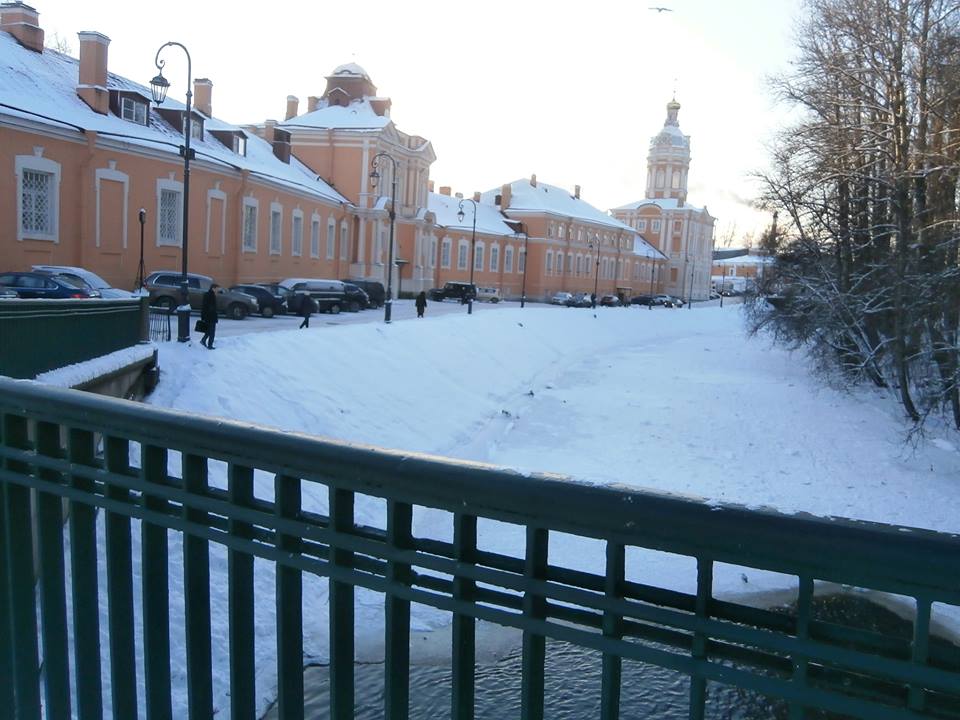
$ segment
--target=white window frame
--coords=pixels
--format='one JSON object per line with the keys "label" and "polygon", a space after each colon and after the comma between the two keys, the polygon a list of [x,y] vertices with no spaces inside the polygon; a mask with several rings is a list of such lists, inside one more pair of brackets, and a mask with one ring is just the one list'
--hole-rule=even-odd
{"label": "white window frame", "polygon": [[[257,199],[253,197],[244,197],[241,210],[241,251],[245,253],[257,253],[258,241],[259,203]],[[248,227],[247,220],[252,216],[252,222]],[[252,215],[249,213],[252,209]]]}
{"label": "white window frame", "polygon": [[654,219],[651,223],[651,228],[652,232],[659,233],[661,230],[661,219]]}
{"label": "white window frame", "polygon": [[343,261],[349,261],[349,227],[346,219],[342,219],[339,226],[340,244],[340,259]]}
{"label": "white window frame", "polygon": [[[41,157],[42,148],[37,148],[34,155],[23,155],[15,157],[15,169],[17,181],[17,194],[16,198],[17,218],[17,235],[18,241],[29,240],[40,240],[59,243],[60,184],[61,180],[61,165],[54,161]],[[50,203],[49,218],[51,226],[51,232],[46,233],[33,230],[28,231],[23,228],[23,179],[24,171],[29,171],[51,175],[51,180],[48,199]]]}
{"label": "white window frame", "polygon": [[514,248],[510,245],[506,245],[504,248],[504,264],[503,268],[505,273],[509,273],[513,272],[513,264]]}
{"label": "white window frame", "polygon": [[109,168],[98,168],[95,172],[95,194],[96,198],[95,229],[95,243],[97,247],[101,247],[101,185],[103,181],[118,182],[123,185],[122,230],[122,248],[127,248],[128,214],[129,176],[115,169],[113,160]]}
{"label": "white window frame", "polygon": [[440,264],[441,268],[448,269],[451,267],[452,250],[452,241],[450,237],[444,237],[441,243],[441,251]]}
{"label": "white window frame", "polygon": [[[225,254],[226,220],[226,216],[227,194],[218,188],[210,188],[207,193],[206,211],[207,219],[205,230],[205,243],[204,248],[206,253],[210,253],[210,232],[211,226],[213,201],[217,200],[221,201],[220,255]],[[126,218],[123,223],[126,225]]]}
{"label": "white window frame", "polygon": [[476,241],[473,248],[474,254],[474,272],[482,272],[484,268],[485,244],[483,241]]}
{"label": "white window frame", "polygon": [[500,248],[498,244],[491,244],[489,258],[489,270],[492,272],[498,272],[499,268],[499,262]]}
{"label": "white window frame", "polygon": [[121,111],[120,115],[122,119],[143,126],[147,126],[147,104],[130,97],[121,97]]}
{"label": "white window frame", "polygon": [[553,251],[547,251],[545,255],[545,274],[550,276],[553,272]]}
{"label": "white window frame", "polygon": [[311,234],[310,257],[313,258],[319,258],[320,250],[321,216],[315,212],[311,216]]}
{"label": "white window frame", "polygon": [[436,257],[438,244],[437,238],[431,235],[430,240],[430,244],[429,257],[427,265],[430,269],[436,268]]}
{"label": "white window frame", "polygon": [[328,217],[326,231],[326,260],[334,260],[336,256],[336,236],[337,226],[335,218],[332,215]]}
{"label": "white window frame", "polygon": [[[183,184],[179,181],[168,179],[158,179],[156,189],[156,246],[161,247],[182,247],[182,229],[183,219],[182,215],[183,207]],[[162,196],[164,191],[177,193],[180,197],[176,207],[176,212],[175,231],[176,237],[174,242],[165,242],[161,235],[160,227],[161,225],[161,208]]]}
{"label": "white window frame", "polygon": [[458,243],[458,249],[457,268],[458,270],[465,271],[469,269],[469,242],[461,238]]}
{"label": "white window frame", "polygon": [[276,202],[272,202],[270,208],[269,247],[269,254],[278,256],[282,255],[282,236],[283,214],[283,208],[281,204]]}
{"label": "white window frame", "polygon": [[517,273],[524,273],[526,264],[527,256],[527,252],[526,248],[519,248],[518,252]]}
{"label": "white window frame", "polygon": [[292,211],[291,224],[291,255],[295,257],[301,257],[303,253],[303,223],[304,215],[301,209],[296,209]]}

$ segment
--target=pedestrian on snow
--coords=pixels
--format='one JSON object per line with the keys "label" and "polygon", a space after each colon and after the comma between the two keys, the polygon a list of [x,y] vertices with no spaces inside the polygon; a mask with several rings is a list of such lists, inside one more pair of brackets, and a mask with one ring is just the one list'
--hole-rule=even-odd
{"label": "pedestrian on snow", "polygon": [[591,308],[596,308],[596,295],[592,292],[590,296],[591,302]]}
{"label": "pedestrian on snow", "polygon": [[426,295],[424,291],[421,291],[415,300],[415,304],[418,318],[422,318],[424,314],[427,303]]}
{"label": "pedestrian on snow", "polygon": [[201,320],[204,324],[204,333],[200,341],[200,344],[211,350],[214,349],[214,342],[218,317],[216,296],[219,285],[213,283],[203,296],[201,311]]}
{"label": "pedestrian on snow", "polygon": [[313,299],[307,294],[303,295],[299,310],[299,314],[304,319],[299,327],[300,329],[309,328],[309,322],[313,309]]}

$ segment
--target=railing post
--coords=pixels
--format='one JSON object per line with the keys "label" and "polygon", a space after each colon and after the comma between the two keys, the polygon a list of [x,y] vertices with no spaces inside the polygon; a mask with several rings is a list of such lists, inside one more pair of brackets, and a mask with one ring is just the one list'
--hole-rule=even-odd
{"label": "railing post", "polygon": [[[279,717],[285,720],[303,720],[304,712],[302,589],[302,575],[299,569],[279,564],[276,571],[276,596]],[[275,503],[277,515],[283,519],[294,520],[299,516],[301,508],[301,482],[299,478],[281,475],[275,477]],[[277,534],[277,549],[285,553],[292,554],[300,552],[301,544],[298,538],[279,530]]]}
{"label": "railing post", "polygon": [[[211,651],[209,543],[206,539],[192,535],[188,531],[183,536],[183,564],[188,704],[191,717],[202,718],[213,717]],[[182,460],[183,483],[186,494],[183,510],[184,519],[200,525],[208,525],[208,513],[190,508],[191,497],[205,495],[207,490],[207,458],[196,455],[183,455]]]}
{"label": "railing post", "polygon": [[[925,665],[928,659],[931,611],[931,600],[927,597],[917,597],[911,657],[911,662],[919,666]],[[924,711],[926,707],[926,694],[922,686],[911,684],[909,689],[908,702],[908,708],[915,711]]]}
{"label": "railing post", "polygon": [[[256,706],[255,682],[254,605],[254,560],[253,555],[231,548],[228,552],[228,594],[229,616],[230,672],[230,692],[231,720],[255,720]],[[232,464],[229,469],[228,490],[231,503],[238,508],[249,508],[253,500],[253,469]],[[235,538],[250,539],[253,535],[253,527],[248,523],[230,520],[229,532]]]}
{"label": "railing post", "polygon": [[[70,718],[71,710],[67,631],[63,528],[63,504],[59,495],[41,491],[36,495],[40,602],[42,619],[41,630],[43,648],[46,712],[48,717]],[[42,457],[59,458],[63,455],[59,436],[60,426],[47,422],[37,422],[37,454]],[[62,478],[58,472],[39,468],[38,477],[49,482],[62,483]]]}
{"label": "railing post", "polygon": [[[6,484],[0,481],[0,678],[8,678],[8,681],[0,682],[0,719],[5,720],[12,720],[15,711],[13,639],[10,599],[11,581],[8,569],[8,546],[6,532],[9,522],[6,510]],[[0,442],[2,442],[3,430],[3,421],[0,417]]]}
{"label": "railing post", "polygon": [[[100,624],[97,557],[96,509],[85,503],[70,501],[70,526],[71,578],[74,634],[74,660],[77,683],[76,691],[78,720],[101,720],[103,715],[101,664]],[[71,464],[92,468],[96,466],[94,433],[86,430],[70,429],[68,439],[68,451]],[[93,493],[94,481],[76,474],[71,477],[72,488],[85,493]]]}
{"label": "railing post", "polygon": [[[406,720],[409,713],[409,657],[410,601],[396,597],[388,587],[385,602],[385,720]],[[387,530],[387,540],[390,547],[396,549],[406,549],[412,544],[412,505],[390,499],[388,503]],[[389,560],[386,578],[389,584],[410,584],[410,566]]]}
{"label": "railing post", "polygon": [[[473,720],[475,712],[475,681],[476,645],[475,630],[476,622],[473,617],[456,613],[453,618],[452,635],[452,717],[456,720]],[[454,554],[457,561],[463,564],[473,564],[476,560],[477,534],[477,516],[458,513],[454,517]],[[474,581],[458,576],[453,579],[453,594],[455,599],[471,602],[474,598],[476,585]]]}
{"label": "railing post", "polygon": [[[355,620],[354,587],[348,583],[330,579],[329,595],[330,679],[330,717],[334,720],[352,720],[354,716],[355,691],[354,686],[354,667],[355,651],[354,644]],[[329,527],[336,533],[352,533],[354,524],[354,492],[331,487],[329,491]],[[331,540],[329,560],[332,567],[353,569],[353,553],[337,548]]]}
{"label": "railing post", "polygon": [[[705,619],[709,617],[710,603],[712,596],[713,568],[713,560],[703,557],[697,557],[697,592],[695,602],[695,611],[698,618]],[[689,714],[690,720],[703,720],[705,712],[706,694],[706,678],[694,671],[690,681],[690,693]],[[701,632],[695,632],[693,636],[692,649],[692,657],[696,660],[706,659],[706,635]]]}
{"label": "railing post", "polygon": [[[136,661],[135,650],[131,526],[129,516],[110,511],[106,513],[105,526],[108,616],[112,700],[114,717],[133,718],[138,717],[136,685]],[[129,476],[129,441],[107,436],[104,440],[106,468],[111,473]],[[130,503],[130,492],[123,487],[108,484],[106,492],[109,499],[126,504]]]}
{"label": "railing post", "polygon": [[[620,712],[620,702],[622,658],[605,652],[602,659],[601,704],[601,720],[618,720]],[[606,546],[605,596],[612,599],[622,597],[622,590],[625,577],[625,550],[623,545],[609,540]],[[618,639],[622,637],[621,628],[621,617],[609,611],[605,611],[603,617],[603,632],[604,636]]]}
{"label": "railing post", "polygon": [[[526,720],[543,720],[544,712],[544,687],[545,637],[525,629],[523,635],[521,701],[521,716]],[[548,561],[548,530],[540,528],[526,527],[526,536],[525,577],[531,580],[543,580],[546,576]],[[527,589],[523,595],[523,613],[526,618],[541,619],[545,618],[546,603],[544,598]]]}
{"label": "railing post", "polygon": [[[800,576],[798,590],[796,636],[800,641],[809,639],[810,622],[812,613],[812,603],[814,588],[814,580],[808,576]],[[796,653],[793,658],[793,682],[806,689],[808,681],[808,659]],[[792,701],[789,706],[789,720],[802,720],[806,715],[806,709],[800,704]]]}
{"label": "railing post", "polygon": [[[169,624],[169,548],[166,528],[143,521],[141,525],[141,541],[144,665],[147,717],[151,720],[168,720],[172,717],[171,698]],[[163,512],[167,509],[167,502],[149,496],[150,485],[167,485],[167,449],[151,446],[141,446],[141,471],[145,487],[143,502],[146,509]]]}

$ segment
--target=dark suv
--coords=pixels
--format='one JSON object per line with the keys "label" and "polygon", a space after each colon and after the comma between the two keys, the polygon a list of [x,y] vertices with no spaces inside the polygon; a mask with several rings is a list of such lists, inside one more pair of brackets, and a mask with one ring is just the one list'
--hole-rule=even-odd
{"label": "dark suv", "polygon": [[386,295],[384,286],[381,282],[372,280],[344,279],[344,283],[351,283],[366,292],[369,299],[369,307],[383,307]]}
{"label": "dark suv", "polygon": [[[149,293],[151,305],[161,306],[172,312],[179,305],[181,273],[167,272],[152,272],[144,281],[144,287]],[[243,320],[250,314],[258,311],[257,299],[243,292],[228,290],[221,287],[216,295],[217,309],[219,313],[236,320]],[[187,273],[189,303],[193,311],[199,311],[202,307],[204,294],[211,286],[214,281],[210,277],[193,273]]]}
{"label": "dark suv", "polygon": [[451,281],[445,283],[442,288],[434,288],[428,291],[428,296],[431,300],[438,301],[442,301],[448,299],[456,299],[462,303],[476,299],[476,285],[467,282]]}
{"label": "dark suv", "polygon": [[272,293],[268,288],[255,284],[242,284],[231,286],[229,290],[244,293],[256,298],[260,314],[267,319],[277,314],[282,314],[286,312],[286,308],[284,302],[284,296]]}

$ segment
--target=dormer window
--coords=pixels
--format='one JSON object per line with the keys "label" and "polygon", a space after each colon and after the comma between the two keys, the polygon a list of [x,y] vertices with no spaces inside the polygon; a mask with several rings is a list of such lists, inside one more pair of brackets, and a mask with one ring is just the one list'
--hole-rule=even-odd
{"label": "dormer window", "polygon": [[147,107],[146,103],[140,102],[133,98],[129,97],[121,97],[121,115],[122,119],[141,125],[147,126]]}
{"label": "dormer window", "polygon": [[246,137],[240,134],[236,134],[233,139],[233,151],[239,155],[246,157],[247,141]]}
{"label": "dormer window", "polygon": [[203,140],[203,123],[195,117],[191,117],[191,139]]}

